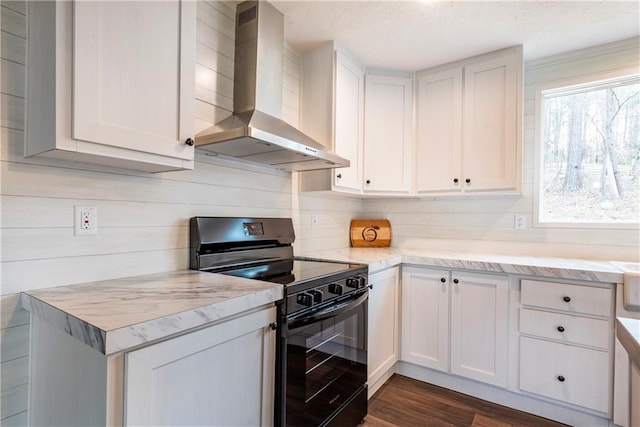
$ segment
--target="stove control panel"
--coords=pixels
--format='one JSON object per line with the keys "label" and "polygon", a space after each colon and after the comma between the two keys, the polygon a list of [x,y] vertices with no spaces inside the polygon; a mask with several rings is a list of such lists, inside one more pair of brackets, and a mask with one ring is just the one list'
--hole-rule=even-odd
{"label": "stove control panel", "polygon": [[329,302],[332,300],[366,287],[366,277],[360,276],[353,276],[342,279],[328,282],[327,283],[293,293],[286,296],[286,313],[289,314],[321,304]]}

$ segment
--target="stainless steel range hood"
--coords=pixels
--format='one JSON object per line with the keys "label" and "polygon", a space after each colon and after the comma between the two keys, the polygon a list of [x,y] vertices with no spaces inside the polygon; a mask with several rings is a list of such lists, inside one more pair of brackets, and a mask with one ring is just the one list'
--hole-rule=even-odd
{"label": "stainless steel range hood", "polygon": [[284,17],[274,6],[264,1],[247,1],[237,5],[236,18],[235,64],[234,75],[234,115],[196,135],[196,149],[207,152],[273,166],[279,169],[300,171],[336,168],[350,166],[350,161],[327,151],[325,147],[281,119],[283,64],[284,36]]}

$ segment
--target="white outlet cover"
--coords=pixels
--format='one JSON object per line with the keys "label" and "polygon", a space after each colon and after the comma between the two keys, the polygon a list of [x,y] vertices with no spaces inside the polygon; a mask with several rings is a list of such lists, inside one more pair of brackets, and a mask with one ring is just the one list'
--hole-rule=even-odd
{"label": "white outlet cover", "polygon": [[97,234],[98,221],[97,214],[97,207],[93,206],[74,206],[74,235],[93,235]]}

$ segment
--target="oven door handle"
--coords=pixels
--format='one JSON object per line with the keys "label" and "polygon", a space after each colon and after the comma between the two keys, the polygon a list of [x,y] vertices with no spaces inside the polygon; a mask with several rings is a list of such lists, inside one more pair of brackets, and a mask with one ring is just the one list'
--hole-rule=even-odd
{"label": "oven door handle", "polygon": [[331,306],[317,312],[309,314],[304,314],[294,318],[289,319],[287,322],[290,329],[294,329],[300,326],[324,320],[349,311],[365,302],[368,297],[368,292],[366,292],[357,298],[345,304],[335,306]]}

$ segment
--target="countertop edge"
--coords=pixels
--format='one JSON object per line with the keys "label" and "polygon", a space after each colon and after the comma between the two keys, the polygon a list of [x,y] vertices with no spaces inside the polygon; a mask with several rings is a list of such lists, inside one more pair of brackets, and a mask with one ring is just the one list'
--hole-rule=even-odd
{"label": "countertop edge", "polygon": [[128,350],[138,346],[147,344],[211,324],[228,319],[236,315],[256,309],[263,306],[275,303],[283,297],[282,286],[274,286],[274,287],[207,305],[129,326],[107,332],[105,354],[108,355]]}
{"label": "countertop edge", "polygon": [[264,289],[196,307],[183,311],[160,316],[133,325],[110,330],[104,330],[40,299],[28,292],[21,292],[21,303],[23,308],[46,322],[53,327],[58,329],[77,339],[102,354],[109,355],[124,351],[192,330],[230,318],[238,314],[277,302],[283,297],[283,290],[281,285],[274,284]]}
{"label": "countertop edge", "polygon": [[640,368],[640,319],[635,319],[620,317],[616,317],[616,335],[620,342],[626,350],[631,362]]}

